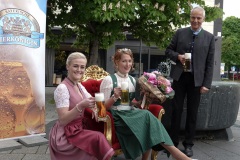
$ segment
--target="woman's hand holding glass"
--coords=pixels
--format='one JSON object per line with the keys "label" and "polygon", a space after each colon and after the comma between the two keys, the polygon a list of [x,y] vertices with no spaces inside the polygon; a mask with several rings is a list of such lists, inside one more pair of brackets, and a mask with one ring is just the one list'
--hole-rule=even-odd
{"label": "woman's hand holding glass", "polygon": [[95,100],[95,98],[94,97],[90,97],[90,98],[83,99],[80,103],[77,104],[78,109],[90,108],[94,108],[96,103]]}
{"label": "woman's hand holding glass", "polygon": [[121,96],[122,92],[121,87],[115,87],[114,90],[114,97],[117,99],[121,99]]}

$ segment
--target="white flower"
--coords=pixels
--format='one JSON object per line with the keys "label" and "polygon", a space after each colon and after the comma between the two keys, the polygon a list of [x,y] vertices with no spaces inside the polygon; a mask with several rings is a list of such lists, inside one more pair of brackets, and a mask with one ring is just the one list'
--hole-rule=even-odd
{"label": "white flower", "polygon": [[103,11],[106,11],[106,3],[105,3],[102,8]]}
{"label": "white flower", "polygon": [[111,9],[112,9],[112,3],[110,3],[108,8]]}
{"label": "white flower", "polygon": [[162,5],[159,9],[160,11],[164,11],[165,7],[165,5]]}
{"label": "white flower", "polygon": [[120,8],[120,2],[119,0],[115,7],[118,8]]}

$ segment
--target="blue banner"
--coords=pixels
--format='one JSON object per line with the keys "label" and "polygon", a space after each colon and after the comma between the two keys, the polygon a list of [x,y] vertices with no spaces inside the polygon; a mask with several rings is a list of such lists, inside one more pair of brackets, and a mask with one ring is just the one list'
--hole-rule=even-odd
{"label": "blue banner", "polygon": [[46,6],[47,0],[0,0],[0,59],[1,63],[0,68],[0,75],[1,79],[0,84],[0,95],[1,99],[0,104],[0,139],[11,138],[15,138],[17,139],[22,136],[26,136],[34,134],[45,134],[45,57],[45,44],[46,38],[45,34],[46,30]]}

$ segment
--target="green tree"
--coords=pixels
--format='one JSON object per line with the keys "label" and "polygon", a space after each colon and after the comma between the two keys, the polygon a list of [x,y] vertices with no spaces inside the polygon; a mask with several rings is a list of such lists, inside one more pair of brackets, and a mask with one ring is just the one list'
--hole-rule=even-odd
{"label": "green tree", "polygon": [[[181,0],[177,1],[163,0],[98,0],[48,0],[47,21],[47,44],[49,48],[57,47],[66,37],[75,37],[74,47],[87,48],[86,52],[88,52],[90,57],[89,64],[97,64],[98,54],[97,55],[99,49],[104,49],[113,44],[115,40],[124,40],[127,36],[123,33],[130,32],[136,38],[142,39],[145,44],[149,45],[152,43],[156,45],[160,48],[165,47],[173,33],[175,28],[180,27],[189,23],[189,15],[191,8],[190,4],[195,3],[205,7],[207,17],[205,21],[211,21],[221,17],[223,13],[222,9],[215,7],[210,7],[204,6],[204,0]],[[61,34],[57,35],[51,32],[51,28],[55,26],[61,26]]]}
{"label": "green tree", "polygon": [[235,66],[240,66],[240,38],[240,18],[239,18],[232,16],[231,17],[227,17],[223,22],[222,31],[222,53],[221,58],[228,70],[234,65]]}

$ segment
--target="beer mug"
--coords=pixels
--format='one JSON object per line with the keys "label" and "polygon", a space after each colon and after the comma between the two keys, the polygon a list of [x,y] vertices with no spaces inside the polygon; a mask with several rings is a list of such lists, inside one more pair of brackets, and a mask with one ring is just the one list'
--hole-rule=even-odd
{"label": "beer mug", "polygon": [[122,82],[121,85],[122,94],[121,95],[121,105],[129,105],[129,89],[128,82]]}
{"label": "beer mug", "polygon": [[191,53],[185,53],[184,57],[185,55],[185,59],[184,70],[186,72],[191,72]]}
{"label": "beer mug", "polygon": [[106,116],[106,109],[104,105],[104,94],[102,93],[95,93],[95,99],[98,110],[98,117],[102,117],[101,118]]}

